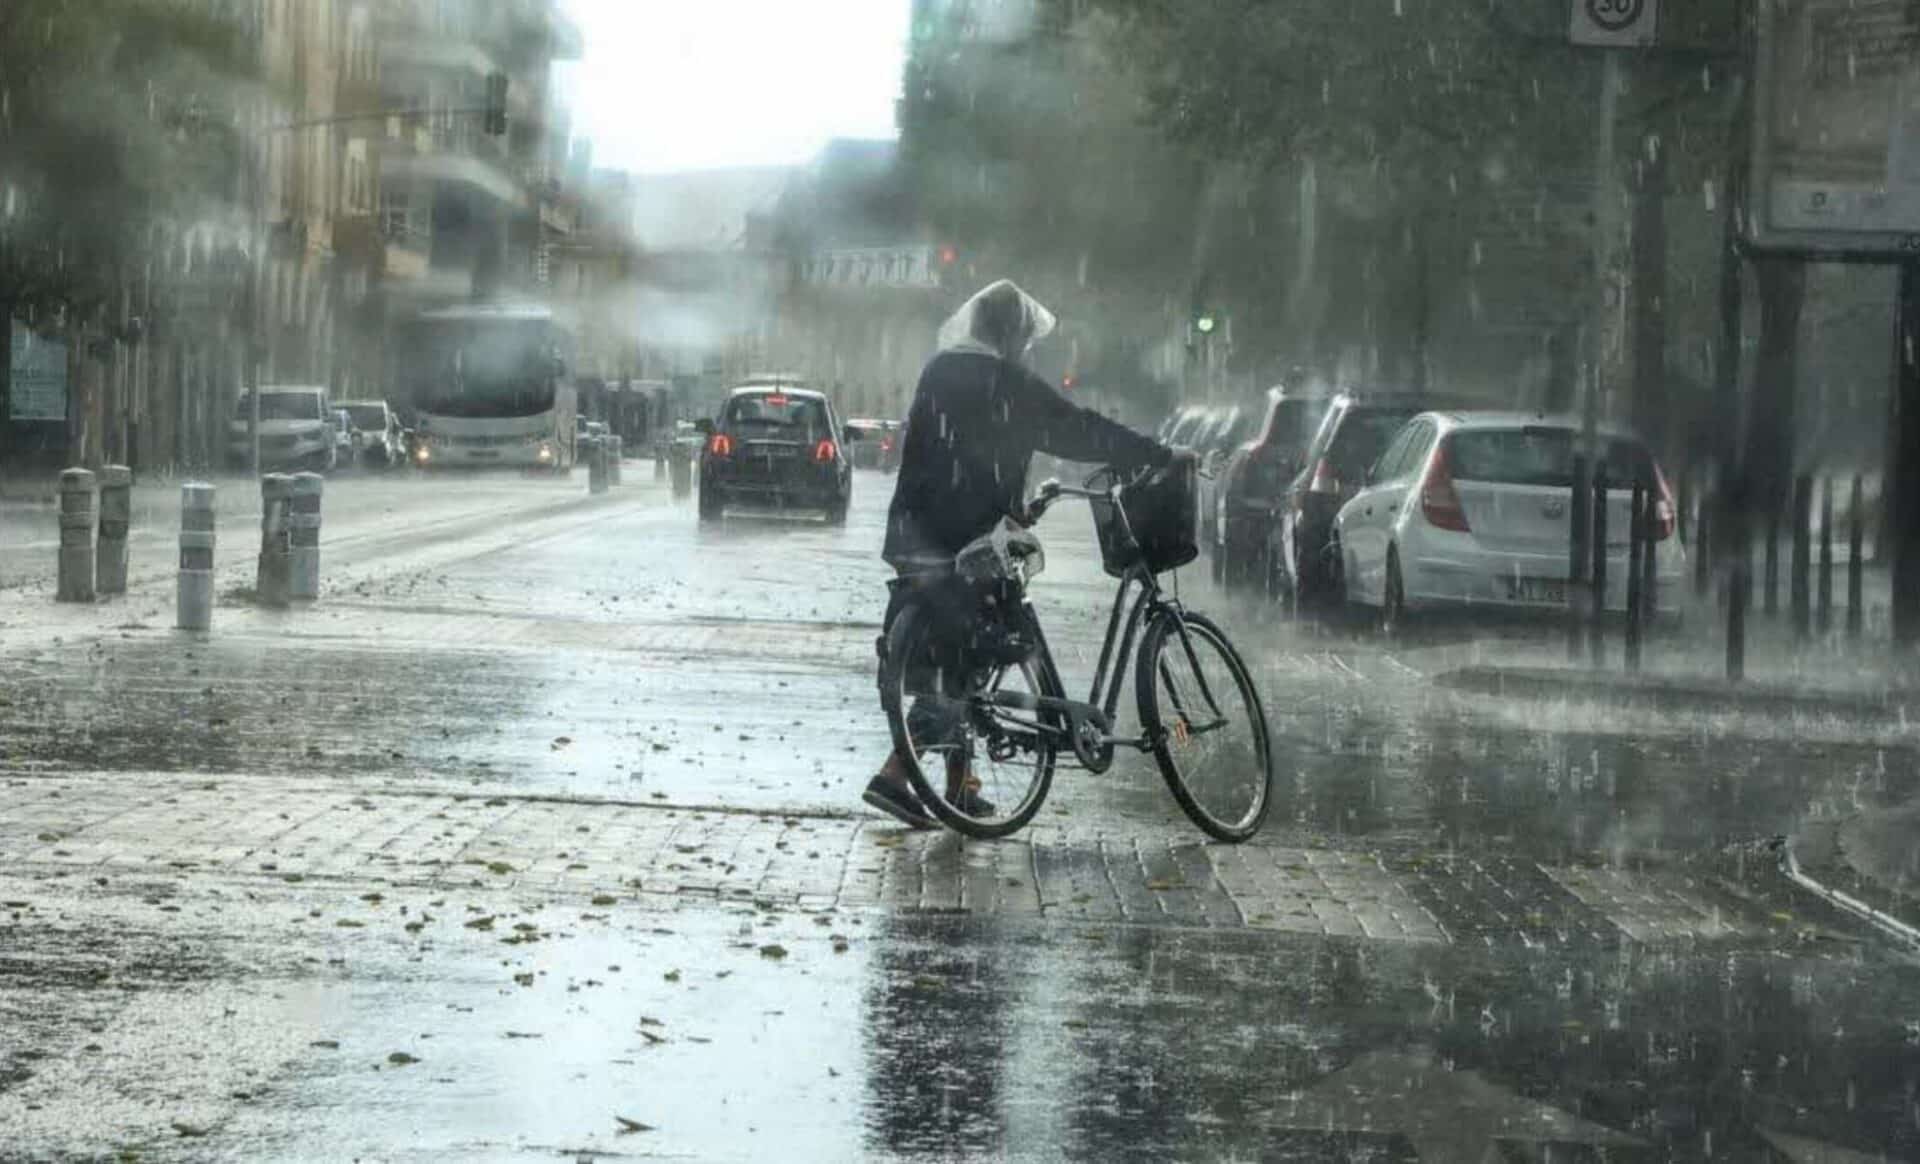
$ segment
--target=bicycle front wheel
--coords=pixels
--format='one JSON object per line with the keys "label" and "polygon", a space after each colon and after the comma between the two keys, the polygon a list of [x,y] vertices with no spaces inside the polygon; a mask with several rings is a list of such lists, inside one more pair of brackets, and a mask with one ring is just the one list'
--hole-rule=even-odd
{"label": "bicycle front wheel", "polygon": [[914,608],[900,613],[887,640],[887,657],[881,673],[881,699],[896,750],[922,803],[941,823],[965,835],[985,839],[1007,836],[1025,826],[1039,810],[1051,785],[1061,721],[1058,713],[1035,710],[1031,705],[1036,696],[1059,697],[1060,684],[1045,656],[1037,650],[1016,665],[973,667],[933,642],[930,621]]}
{"label": "bicycle front wheel", "polygon": [[1260,828],[1270,807],[1273,763],[1266,719],[1248,669],[1220,627],[1201,614],[1167,612],[1154,619],[1143,639],[1136,669],[1138,713],[1158,765],[1177,803],[1195,824],[1215,839],[1237,843],[1250,839]]}

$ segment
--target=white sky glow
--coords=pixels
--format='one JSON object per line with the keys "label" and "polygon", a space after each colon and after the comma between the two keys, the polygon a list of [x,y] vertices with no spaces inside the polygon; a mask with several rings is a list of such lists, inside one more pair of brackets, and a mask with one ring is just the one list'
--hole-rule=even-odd
{"label": "white sky glow", "polygon": [[560,82],[573,103],[575,134],[593,140],[595,167],[655,173],[743,166],[795,164],[811,158],[831,137],[892,138],[908,31],[910,0],[564,0],[584,37],[583,60],[561,65]]}

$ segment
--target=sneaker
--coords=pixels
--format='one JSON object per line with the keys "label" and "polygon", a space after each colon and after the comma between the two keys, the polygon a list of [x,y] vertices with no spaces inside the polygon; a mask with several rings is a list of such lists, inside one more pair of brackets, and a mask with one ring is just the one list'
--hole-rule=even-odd
{"label": "sneaker", "polygon": [[877,775],[867,785],[862,798],[865,803],[916,829],[930,829],[936,827],[936,823],[927,813],[912,788],[903,780]]}

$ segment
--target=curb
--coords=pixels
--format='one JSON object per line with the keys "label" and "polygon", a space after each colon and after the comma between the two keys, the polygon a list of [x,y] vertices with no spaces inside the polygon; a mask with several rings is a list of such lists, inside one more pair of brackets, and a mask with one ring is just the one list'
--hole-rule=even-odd
{"label": "curb", "polygon": [[1474,694],[1543,699],[1590,699],[1625,706],[1642,706],[1660,710],[1672,710],[1819,715],[1874,722],[1915,717],[1920,711],[1920,694],[1896,688],[1880,692],[1847,693],[1789,688],[1761,683],[1734,683],[1724,680],[1636,675],[1617,672],[1587,672],[1551,667],[1529,668],[1470,665],[1433,676],[1435,685]]}
{"label": "curb", "polygon": [[1781,847],[1781,872],[1792,884],[1821,898],[1829,904],[1866,923],[1888,937],[1904,945],[1912,952],[1920,955],[1920,929],[1846,892],[1833,887],[1807,874],[1800,865],[1793,840],[1789,838]]}

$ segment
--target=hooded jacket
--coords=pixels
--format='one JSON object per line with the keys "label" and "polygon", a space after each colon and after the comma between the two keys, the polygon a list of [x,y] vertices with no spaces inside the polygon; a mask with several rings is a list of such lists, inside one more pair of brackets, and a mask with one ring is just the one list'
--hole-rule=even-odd
{"label": "hooded jacket", "polygon": [[924,368],[911,405],[883,551],[886,561],[902,569],[944,564],[972,539],[989,532],[1001,519],[1021,513],[1029,462],[1037,450],[1070,460],[1130,467],[1163,463],[1170,453],[1155,441],[1092,411],[1074,405],[1020,363],[1029,345],[1052,330],[1054,316],[1011,282],[1001,280],[973,296],[940,330],[940,350]]}

